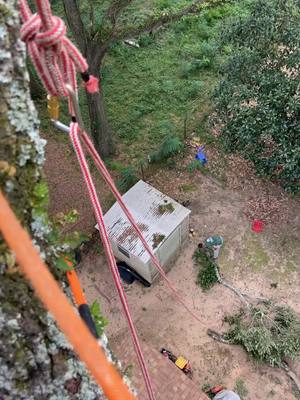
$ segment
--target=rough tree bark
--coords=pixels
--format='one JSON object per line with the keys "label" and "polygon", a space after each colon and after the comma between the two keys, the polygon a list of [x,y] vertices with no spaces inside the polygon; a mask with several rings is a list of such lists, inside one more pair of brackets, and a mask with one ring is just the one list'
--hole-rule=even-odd
{"label": "rough tree bark", "polygon": [[[99,388],[90,378],[83,364],[76,358],[69,344],[56,326],[52,318],[42,307],[30,287],[20,274],[13,255],[6,246],[0,234],[0,400],[41,400],[50,399],[55,400],[74,399],[91,400],[104,398]],[[42,182],[42,167],[44,160],[44,151],[45,141],[39,137],[37,114],[29,95],[28,74],[26,70],[24,45],[19,39],[19,17],[16,7],[17,0],[0,0],[0,82],[1,86],[0,107],[0,187],[10,202],[22,223],[31,233],[42,254],[47,258],[48,250],[43,244],[44,237],[49,231],[49,227],[38,215],[36,207],[38,194],[36,189]]]}
{"label": "rough tree bark", "polygon": [[[89,112],[90,124],[90,131],[93,138],[95,146],[97,150],[102,157],[106,157],[113,154],[114,150],[113,139],[112,132],[108,121],[103,95],[103,91],[100,83],[99,89],[99,92],[94,94],[90,94],[86,91],[87,103]],[[98,78],[100,82],[101,68],[102,60],[96,63],[94,62],[93,57],[89,54],[86,55],[90,67],[89,69],[92,74]]]}
{"label": "rough tree bark", "polygon": [[[99,43],[96,44],[92,43],[82,21],[76,1],[65,0],[64,3],[64,7],[67,20],[79,48],[82,53],[86,58],[89,65],[89,71],[100,80],[100,72],[102,61],[107,49]],[[105,108],[102,88],[100,83],[100,88],[99,93],[92,94],[86,93],[90,122],[90,132],[94,140],[94,143],[97,150],[102,157],[106,157],[114,153],[113,138]]]}

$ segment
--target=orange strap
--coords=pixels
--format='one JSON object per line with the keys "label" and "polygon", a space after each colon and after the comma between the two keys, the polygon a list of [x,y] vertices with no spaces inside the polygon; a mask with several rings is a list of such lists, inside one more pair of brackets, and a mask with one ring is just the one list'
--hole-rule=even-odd
{"label": "orange strap", "polygon": [[9,247],[13,250],[20,268],[35,290],[37,295],[49,312],[53,315],[61,329],[68,339],[97,382],[102,388],[106,397],[110,400],[136,400],[117,372],[112,364],[107,359],[103,351],[97,342],[92,336],[83,322],[76,313],[66,297],[44,263],[43,263],[28,234],[21,226],[1,191],[0,192],[0,230]]}
{"label": "orange strap", "polygon": [[73,269],[71,270],[66,272],[67,277],[70,285],[73,296],[77,306],[79,306],[83,304],[87,304],[87,302],[85,298],[84,293],[81,287],[76,271]]}

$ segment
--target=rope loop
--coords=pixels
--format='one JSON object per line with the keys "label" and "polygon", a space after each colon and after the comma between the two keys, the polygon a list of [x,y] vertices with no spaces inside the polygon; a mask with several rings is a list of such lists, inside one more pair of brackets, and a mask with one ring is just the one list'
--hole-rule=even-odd
{"label": "rope loop", "polygon": [[[61,18],[52,15],[49,0],[36,0],[38,13],[34,14],[31,11],[26,0],[19,0],[21,14],[23,21],[23,25],[21,29],[21,38],[27,45],[29,55],[42,82],[48,93],[53,96],[62,97],[67,97],[68,95],[65,85],[68,84],[72,86],[75,92],[77,91],[76,70],[85,76],[84,85],[87,91],[91,93],[95,93],[99,90],[98,83],[98,79],[88,74],[88,65],[85,59],[77,49],[66,36],[66,26]],[[69,100],[69,111],[71,115],[74,115],[72,106]]]}
{"label": "rope loop", "polygon": [[20,31],[21,40],[27,43],[35,38],[38,32],[40,31],[41,27],[41,20],[38,14],[32,14],[27,21],[25,21]]}
{"label": "rope loop", "polygon": [[37,45],[45,47],[53,46],[60,43],[66,32],[66,27],[64,23],[61,18],[52,15],[51,20],[53,25],[52,29],[42,32],[38,33],[36,36],[35,40],[37,44]]}

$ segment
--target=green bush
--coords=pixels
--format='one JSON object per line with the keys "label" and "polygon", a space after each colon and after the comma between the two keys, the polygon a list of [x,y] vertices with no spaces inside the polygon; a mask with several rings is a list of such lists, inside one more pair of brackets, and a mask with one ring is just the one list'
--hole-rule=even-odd
{"label": "green bush", "polygon": [[199,161],[199,160],[194,159],[196,160],[192,160],[188,165],[187,168],[190,174],[192,174],[196,171],[202,171],[200,172],[206,171],[204,165],[203,167]]}
{"label": "green bush", "polygon": [[191,80],[193,81],[189,81],[185,86],[184,92],[185,92],[187,98],[190,99],[194,99],[198,97],[199,95],[203,93],[204,85],[204,84],[202,81],[198,80]]}
{"label": "green bush", "polygon": [[215,102],[222,129],[224,145],[227,150],[233,152],[239,152],[245,157],[253,161],[258,173],[281,183],[288,189],[299,192],[300,167],[300,104],[299,100],[300,48],[300,16],[298,0],[256,0],[252,7],[250,15],[236,20],[224,29],[221,39],[223,45],[230,46],[230,54],[222,69],[222,77],[215,93]]}
{"label": "green bush", "polygon": [[155,44],[156,39],[155,35],[147,33],[140,36],[138,42],[141,47],[146,47],[152,45],[154,42]]}
{"label": "green bush", "polygon": [[182,64],[179,69],[179,77],[185,79],[187,79],[193,72],[197,70],[196,65],[190,62],[186,62]]}
{"label": "green bush", "polygon": [[295,359],[300,357],[300,321],[299,317],[291,308],[274,305],[270,303],[263,303],[255,307],[251,307],[250,311],[241,310],[238,314],[225,318],[225,322],[229,323],[230,327],[229,331],[225,334],[225,338],[233,344],[237,344],[243,346],[247,352],[257,360],[265,362],[274,367],[282,367],[286,356]]}
{"label": "green bush", "polygon": [[197,283],[205,292],[209,289],[214,286],[214,284],[218,282],[218,279],[216,274],[215,265],[205,253],[197,249],[194,254],[194,260],[196,264],[199,268],[197,279]]}
{"label": "green bush", "polygon": [[173,136],[169,134],[162,143],[158,151],[155,152],[150,155],[150,161],[153,162],[159,162],[164,161],[173,156],[179,152],[183,149],[183,145],[181,141],[177,136]]}

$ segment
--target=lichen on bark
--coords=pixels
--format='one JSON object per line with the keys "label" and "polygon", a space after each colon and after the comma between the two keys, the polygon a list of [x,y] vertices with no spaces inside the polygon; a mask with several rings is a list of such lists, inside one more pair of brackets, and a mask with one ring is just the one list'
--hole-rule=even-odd
{"label": "lichen on bark", "polygon": [[[84,365],[77,359],[70,345],[56,326],[52,318],[44,309],[34,295],[33,291],[19,272],[13,256],[0,234],[0,399],[25,400],[37,400],[48,399],[52,400],[77,399],[91,400],[104,398],[102,392],[90,377]],[[1,87],[0,106],[0,186],[22,224],[30,232],[39,248],[44,251],[43,239],[51,227],[47,222],[47,218],[42,218],[38,209],[43,202],[43,198],[38,198],[39,188],[44,185],[42,171],[45,141],[39,135],[39,125],[36,111],[29,94],[29,80],[25,62],[25,47],[19,38],[19,17],[16,0],[0,0],[0,83]]]}

